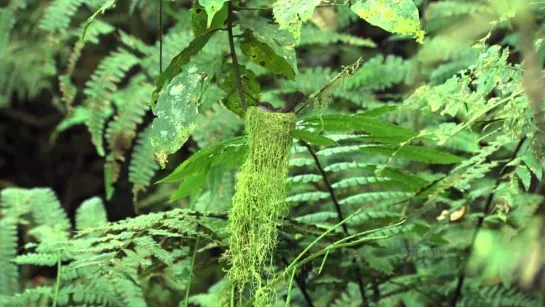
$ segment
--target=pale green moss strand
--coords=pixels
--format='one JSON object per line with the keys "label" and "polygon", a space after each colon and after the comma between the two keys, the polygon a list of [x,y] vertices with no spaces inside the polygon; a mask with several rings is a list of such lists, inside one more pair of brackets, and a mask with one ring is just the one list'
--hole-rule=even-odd
{"label": "pale green moss strand", "polygon": [[285,201],[289,154],[291,149],[296,117],[293,113],[274,113],[265,111],[255,107],[249,107],[245,123],[245,130],[248,136],[249,151],[238,177],[236,185],[236,192],[233,198],[233,205],[229,215],[230,225],[230,246],[229,257],[231,264],[228,276],[241,293],[249,284],[252,294],[259,294],[259,305],[268,305],[273,296],[270,289],[263,289],[261,275],[265,263],[269,260],[276,247],[277,241],[276,223],[286,214],[286,206]]}

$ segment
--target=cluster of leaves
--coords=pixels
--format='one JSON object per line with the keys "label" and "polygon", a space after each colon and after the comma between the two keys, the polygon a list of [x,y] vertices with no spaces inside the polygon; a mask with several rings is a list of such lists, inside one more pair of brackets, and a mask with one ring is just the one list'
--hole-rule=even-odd
{"label": "cluster of leaves", "polygon": [[[150,45],[136,33],[128,33],[107,18],[125,9],[134,18],[150,18],[157,5],[133,0],[127,7],[116,1],[54,0],[44,9],[33,1],[13,1],[0,11],[0,71],[12,71],[8,78],[0,76],[0,106],[7,107],[12,96],[31,97],[43,91],[52,92],[52,102],[65,116],[51,138],[75,125],[86,124],[98,155],[104,157],[106,199],[110,199],[130,150],[129,175],[135,194],[149,186],[156,173],[191,138],[199,149],[161,180],[156,192],[140,202],[140,207],[169,200],[181,208],[144,214],[115,224],[107,221],[102,201],[96,197],[82,203],[75,217],[75,232],[53,193],[47,189],[4,189],[0,196],[0,272],[0,303],[9,306],[93,304],[119,306],[189,305],[217,306],[219,302],[252,304],[253,297],[231,291],[220,257],[229,246],[228,217],[236,174],[248,152],[248,140],[240,133],[247,108],[257,106],[272,112],[283,108],[286,95],[299,91],[307,96],[293,111],[298,115],[287,183],[289,212],[285,221],[278,223],[278,246],[267,268],[268,286],[275,290],[278,304],[319,306],[406,305],[414,306],[461,305],[534,306],[541,301],[543,246],[537,210],[542,202],[543,148],[542,92],[544,49],[536,38],[543,27],[544,4],[505,0],[384,1],[380,0],[333,1],[277,0],[271,5],[266,1],[195,0],[188,9],[181,4],[164,2],[170,27],[161,42]],[[102,59],[96,68],[84,81],[77,75],[79,59],[94,46],[115,36],[117,47]],[[35,288],[21,281],[18,270],[31,265],[57,267],[57,277],[49,284]],[[354,35],[359,25],[378,27],[393,34],[382,41]],[[24,253],[18,253],[18,227],[26,230]],[[389,54],[384,46],[405,46],[404,55]],[[22,45],[29,54],[28,61],[18,61]],[[329,66],[333,57],[346,67]],[[34,20],[38,29],[26,26]]]}

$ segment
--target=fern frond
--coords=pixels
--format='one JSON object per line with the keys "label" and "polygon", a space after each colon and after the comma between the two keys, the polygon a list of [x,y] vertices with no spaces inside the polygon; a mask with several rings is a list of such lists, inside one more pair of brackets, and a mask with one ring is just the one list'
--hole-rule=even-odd
{"label": "fern frond", "polygon": [[3,274],[0,274],[0,296],[4,295],[7,296],[13,295],[19,291],[18,278],[19,280],[18,268],[13,261],[17,255],[18,238],[17,233],[17,220],[13,218],[9,217],[0,219],[0,270]]}
{"label": "fern frond", "polygon": [[150,136],[151,126],[149,126],[142,132],[141,132],[138,138],[137,143],[132,153],[129,168],[129,180],[133,185],[133,193],[136,199],[138,193],[150,184],[151,180],[155,173],[159,168],[159,166],[155,160],[151,143],[151,134]]}
{"label": "fern frond", "polygon": [[66,33],[69,26],[72,18],[77,11],[81,4],[85,2],[85,0],[55,0],[46,8],[44,17],[40,20],[39,27],[41,29],[53,33],[58,32],[62,34]]}
{"label": "fern frond", "polygon": [[104,126],[108,118],[112,115],[113,111],[111,100],[111,96],[117,89],[117,85],[124,77],[126,73],[130,68],[138,63],[138,58],[123,49],[119,49],[103,59],[89,81],[87,81],[85,89],[86,99],[83,106],[89,111],[89,116],[86,121],[86,124],[92,137],[92,141],[96,148],[99,155],[104,156],[103,140]]}
{"label": "fern frond", "polygon": [[83,230],[87,228],[103,226],[107,223],[107,217],[105,209],[103,203],[101,199],[97,197],[93,197],[84,201],[76,211],[76,229],[79,231]]}
{"label": "fern frond", "polygon": [[68,232],[71,228],[71,225],[67,215],[57,198],[55,194],[51,189],[45,188],[35,188],[37,189],[28,190],[28,195],[30,199],[30,208],[33,218],[37,225],[45,225],[50,227],[65,237],[68,238]]}

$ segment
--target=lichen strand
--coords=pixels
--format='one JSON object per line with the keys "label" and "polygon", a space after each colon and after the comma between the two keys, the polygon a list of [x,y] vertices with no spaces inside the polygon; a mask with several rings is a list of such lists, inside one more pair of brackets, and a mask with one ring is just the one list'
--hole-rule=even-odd
{"label": "lichen strand", "polygon": [[236,185],[236,192],[233,198],[233,204],[229,217],[230,239],[230,250],[228,255],[231,265],[228,275],[230,279],[241,293],[248,286],[255,296],[257,306],[269,305],[273,296],[270,290],[265,288],[261,280],[262,269],[266,261],[269,260],[276,246],[277,240],[276,224],[286,213],[285,199],[286,195],[286,180],[288,169],[288,161],[295,125],[295,114],[276,113],[268,112],[255,107],[250,107],[246,115],[245,130],[248,136],[249,151],[238,177]]}

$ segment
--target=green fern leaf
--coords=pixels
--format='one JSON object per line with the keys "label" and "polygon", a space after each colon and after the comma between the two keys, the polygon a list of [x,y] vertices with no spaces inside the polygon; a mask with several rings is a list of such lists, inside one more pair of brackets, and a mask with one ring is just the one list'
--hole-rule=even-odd
{"label": "green fern leaf", "polygon": [[40,21],[39,28],[44,30],[48,32],[56,32],[65,33],[69,26],[72,16],[77,12],[79,7],[85,0],[55,0],[49,5],[45,11],[44,17]]}
{"label": "green fern leaf", "polygon": [[8,296],[13,295],[19,291],[19,287],[18,283],[19,277],[17,266],[12,262],[17,255],[18,238],[17,233],[17,223],[16,219],[8,217],[8,218],[0,218],[0,269],[2,273],[0,276],[0,296]]}
{"label": "green fern leaf", "polygon": [[76,211],[76,230],[80,231],[87,228],[94,227],[98,227],[107,224],[107,217],[105,209],[103,203],[101,199],[97,197],[93,197],[84,201]]}
{"label": "green fern leaf", "polygon": [[132,153],[129,168],[129,180],[133,185],[133,193],[136,197],[138,193],[150,184],[152,178],[160,167],[154,159],[153,149],[151,145],[151,127],[147,127],[139,136],[136,144]]}
{"label": "green fern leaf", "polygon": [[117,90],[117,85],[125,75],[130,68],[138,63],[138,58],[122,49],[119,49],[103,59],[89,81],[87,81],[84,92],[87,96],[83,106],[89,111],[86,124],[92,137],[92,141],[96,148],[99,155],[104,156],[103,140],[104,128],[107,119],[112,115],[113,111],[110,100],[112,93]]}

